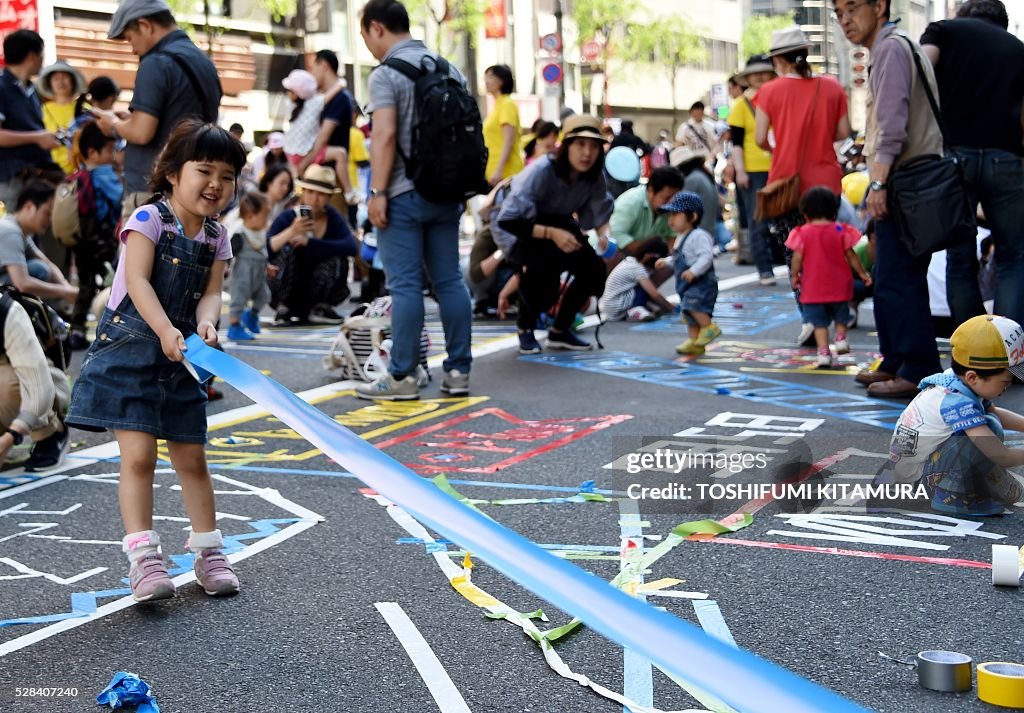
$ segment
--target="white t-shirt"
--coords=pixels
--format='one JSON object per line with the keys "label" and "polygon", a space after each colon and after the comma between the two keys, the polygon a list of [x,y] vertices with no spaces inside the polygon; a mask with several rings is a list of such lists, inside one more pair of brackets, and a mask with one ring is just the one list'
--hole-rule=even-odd
{"label": "white t-shirt", "polygon": [[599,302],[602,314],[610,321],[622,319],[634,301],[635,290],[641,280],[649,278],[646,268],[633,257],[627,257],[614,268],[607,278],[604,292]]}

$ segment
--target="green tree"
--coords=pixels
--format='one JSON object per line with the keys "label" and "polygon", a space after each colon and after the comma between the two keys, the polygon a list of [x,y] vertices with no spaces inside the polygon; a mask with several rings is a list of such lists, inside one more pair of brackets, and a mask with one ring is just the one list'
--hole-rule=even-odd
{"label": "green tree", "polygon": [[413,25],[422,24],[428,18],[432,20],[435,31],[434,46],[440,54],[447,56],[452,54],[460,37],[465,37],[470,47],[475,46],[474,39],[482,27],[486,0],[404,0]]}
{"label": "green tree", "polygon": [[741,52],[744,59],[753,55],[766,53],[770,47],[772,32],[794,26],[796,17],[791,12],[783,15],[755,15],[751,17],[744,29],[741,39]]}
{"label": "green tree", "polygon": [[[181,27],[187,31],[191,32],[195,29],[191,24],[184,20],[185,16],[194,14],[200,9],[204,17],[204,26],[203,31],[209,39],[208,54],[212,56],[213,48],[213,42],[223,30],[210,26],[211,13],[218,15],[223,13],[223,0],[167,0],[169,8]],[[256,0],[256,5],[269,13],[274,20],[295,16],[298,11],[298,0]]]}
{"label": "green tree", "polygon": [[654,68],[663,72],[670,78],[672,90],[673,127],[677,122],[677,96],[676,87],[678,74],[683,67],[702,64],[707,58],[707,48],[698,30],[677,14],[669,17],[652,18],[649,22],[631,24],[627,29],[622,60],[653,64]]}
{"label": "green tree", "polygon": [[639,5],[638,0],[577,0],[573,4],[572,15],[578,29],[580,43],[594,40],[600,44],[601,50],[598,59],[603,69],[604,81],[604,114],[609,116],[608,92],[610,68],[609,59],[617,54],[619,44],[623,42],[628,35],[630,24],[628,18],[636,16]]}

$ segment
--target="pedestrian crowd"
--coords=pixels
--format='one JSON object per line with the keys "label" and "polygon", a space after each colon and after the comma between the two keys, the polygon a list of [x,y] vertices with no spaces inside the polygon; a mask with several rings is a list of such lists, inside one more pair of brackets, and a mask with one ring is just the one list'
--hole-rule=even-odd
{"label": "pedestrian crowd", "polygon": [[[566,109],[558,122],[538,120],[524,133],[510,67],[494,64],[483,73],[489,109],[482,118],[461,71],[411,35],[408,11],[399,1],[369,0],[360,11],[360,36],[380,64],[369,76],[365,116],[342,77],[336,53],[324,49],[280,82],[292,105],[287,123],[249,151],[243,144],[244,126],[218,127],[222,90],[215,65],[178,26],[165,0],[123,0],[112,19],[108,38],[126,42],[140,59],[130,105],[119,108],[120,87],[108,76],[86,77],[63,60],[43,68],[43,40],[30,29],[6,35],[0,91],[0,281],[0,392],[0,463],[25,436],[36,442],[26,470],[46,471],[61,461],[70,427],[114,431],[121,451],[121,499],[132,590],[138,601],[170,597],[174,592],[153,526],[150,498],[158,439],[166,439],[190,517],[197,578],[211,596],[236,592],[239,583],[222,550],[205,456],[206,402],[218,393],[185,370],[185,337],[193,333],[217,347],[222,289],[231,295],[224,326],[229,341],[255,340],[267,321],[276,327],[341,323],[351,284],[361,282],[359,303],[387,294],[391,335],[386,372],[355,389],[360,399],[418,399],[426,293],[439,307],[446,348],[440,392],[454,396],[470,393],[472,317],[515,317],[520,354],[595,348],[576,328],[590,310],[603,321],[646,321],[676,313],[689,331],[676,352],[697,359],[723,332],[714,320],[718,291],[715,260],[731,252],[736,263],[753,263],[760,287],[775,287],[776,266],[786,263],[801,327],[796,343],[816,347],[815,366],[829,369],[846,352],[861,302],[872,296],[882,361],[854,377],[872,397],[921,399],[937,387],[987,409],[1022,356],[1015,348],[1024,314],[1024,242],[1015,238],[1024,204],[1023,75],[1024,45],[1010,34],[1000,0],[967,0],[954,19],[932,23],[918,42],[897,29],[888,0],[834,0],[835,19],[849,41],[871,49],[866,131],[853,141],[846,94],[837,80],[815,72],[807,60],[813,43],[796,27],[774,32],[768,53],[752,56],[729,81],[731,105],[718,121],[697,101],[675,131],[662,130],[652,146],[636,134],[632,120],[613,123]],[[965,214],[972,234],[933,227],[929,250],[917,243],[920,195],[905,190],[908,172],[944,170],[941,156],[955,157],[964,198],[944,202]],[[63,368],[28,339],[46,305],[66,312],[68,350],[88,350],[72,393]],[[936,497],[957,512],[995,507],[971,485],[944,481]],[[1002,465],[1018,464],[1012,449],[985,446],[982,421],[949,423]],[[942,377],[935,336],[954,334],[954,371]],[[471,213],[476,234],[466,266],[460,261],[459,232]],[[1004,318],[992,329],[971,327],[990,307]],[[625,176],[612,157],[636,156],[637,172]],[[979,252],[974,220],[990,235]],[[672,277],[677,304],[659,290]],[[976,344],[1003,336],[1007,350]],[[893,478],[905,477],[894,455]]]}

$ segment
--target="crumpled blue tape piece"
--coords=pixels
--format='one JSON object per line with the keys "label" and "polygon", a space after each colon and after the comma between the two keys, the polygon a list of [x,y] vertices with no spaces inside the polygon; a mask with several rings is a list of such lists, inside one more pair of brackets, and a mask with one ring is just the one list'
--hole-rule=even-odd
{"label": "crumpled blue tape piece", "polygon": [[746,713],[867,713],[866,709],[822,687],[754,655],[713,639],[695,626],[628,595],[607,582],[546,551],[524,537],[460,503],[284,387],[243,362],[206,345],[196,334],[187,339],[187,359],[210,371],[264,408],[370,487],[408,512],[425,526],[460,545],[514,581],[619,644],[643,654],[670,675],[681,678]]}
{"label": "crumpled blue tape piece", "polygon": [[580,484],[577,492],[584,493],[594,493],[597,489],[595,480],[587,480]]}
{"label": "crumpled blue tape piece", "polygon": [[135,674],[122,671],[115,674],[106,688],[97,695],[96,702],[101,705],[109,705],[113,710],[127,706],[137,706],[136,713],[159,713],[159,708],[150,686]]}

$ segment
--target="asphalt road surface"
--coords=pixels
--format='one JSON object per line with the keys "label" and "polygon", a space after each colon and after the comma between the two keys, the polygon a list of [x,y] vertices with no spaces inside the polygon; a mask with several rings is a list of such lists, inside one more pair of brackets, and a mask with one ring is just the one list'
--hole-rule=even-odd
{"label": "asphalt road surface", "polygon": [[[854,351],[831,371],[809,369],[815,353],[792,344],[799,323],[785,287],[766,288],[729,277],[748,274],[718,259],[723,288],[716,317],[725,334],[698,360],[681,359],[672,348],[686,336],[676,320],[602,327],[603,351],[518,356],[511,323],[476,322],[471,396],[445,399],[439,392],[439,368],[418,402],[379,404],[363,401],[321,365],[335,328],[267,329],[254,343],[225,345],[228,353],[260,369],[425,478],[444,475],[452,487],[497,521],[607,581],[618,575],[625,558],[657,546],[679,523],[747,511],[753,521],[734,533],[681,542],[623,587],[708,632],[880,712],[986,711],[974,693],[942,694],[921,689],[912,669],[881,659],[876,652],[907,658],[924,649],[960,650],[978,661],[1022,661],[1021,590],[992,587],[988,566],[992,543],[1024,544],[1020,514],[970,521],[910,512],[868,515],[854,485],[867,485],[882,461],[901,402],[871,401],[852,380],[851,372],[876,358],[877,343],[869,304],[850,338]],[[75,448],[62,470],[35,479],[8,468],[0,482],[0,711],[94,711],[95,697],[117,671],[132,671],[149,683],[164,713],[192,711],[613,712],[624,707],[553,671],[535,642],[511,622],[495,619],[453,587],[439,560],[465,565],[463,547],[432,538],[279,421],[221,382],[225,399],[211,403],[209,459],[217,488],[218,525],[228,536],[243,589],[236,598],[209,599],[192,583],[182,583],[175,599],[150,606],[130,603],[116,493],[117,451],[108,434],[73,433]],[[814,466],[800,471],[844,488],[818,503],[736,500],[631,504],[622,492],[647,476],[628,473],[630,460],[658,452],[708,452]],[[731,710],[675,681],[619,645],[582,626],[554,643],[554,652],[572,671],[654,710]],[[187,523],[170,464],[163,463],[155,482],[155,525],[184,580],[191,568],[184,547]],[[473,557],[472,583],[520,613],[543,609],[542,631],[566,624],[570,617]],[[706,482],[723,486],[759,480],[724,469]],[[1000,401],[1010,409],[1024,409],[1020,386]],[[443,346],[436,320],[430,329],[437,354]]]}

